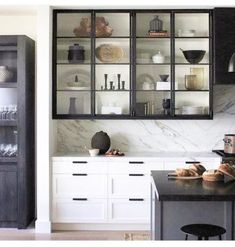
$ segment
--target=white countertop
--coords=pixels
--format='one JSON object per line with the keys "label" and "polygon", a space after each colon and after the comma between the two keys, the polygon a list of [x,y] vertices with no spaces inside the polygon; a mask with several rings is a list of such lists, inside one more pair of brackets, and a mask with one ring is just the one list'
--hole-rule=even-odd
{"label": "white countertop", "polygon": [[127,152],[126,151],[125,156],[111,157],[103,155],[99,155],[94,157],[92,157],[87,153],[57,153],[53,155],[53,160],[61,160],[61,158],[65,158],[65,159],[69,158],[76,159],[81,159],[98,160],[100,161],[105,159],[106,161],[109,160],[124,160],[129,159],[127,160],[134,159],[175,159],[179,160],[181,158],[185,159],[186,158],[194,160],[195,158],[206,159],[218,159],[222,158],[218,155],[212,152],[139,152],[131,153]]}

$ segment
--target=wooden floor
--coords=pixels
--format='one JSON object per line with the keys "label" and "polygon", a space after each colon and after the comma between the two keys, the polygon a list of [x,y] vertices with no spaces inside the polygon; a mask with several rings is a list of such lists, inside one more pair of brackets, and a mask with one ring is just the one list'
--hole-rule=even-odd
{"label": "wooden floor", "polygon": [[133,231],[135,232],[125,231],[56,231],[50,234],[41,234],[35,233],[34,229],[19,230],[17,229],[0,229],[0,240],[68,240],[121,240],[125,240],[125,234],[132,233],[136,236],[137,234],[137,240],[141,240],[141,238],[139,239],[138,237],[142,234],[146,235],[150,234],[147,232]]}

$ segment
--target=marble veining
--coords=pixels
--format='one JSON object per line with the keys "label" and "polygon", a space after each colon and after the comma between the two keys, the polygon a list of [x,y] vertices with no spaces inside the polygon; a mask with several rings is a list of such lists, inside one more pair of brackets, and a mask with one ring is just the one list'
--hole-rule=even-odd
{"label": "marble veining", "polygon": [[235,85],[216,85],[214,88],[214,120],[59,120],[57,124],[57,152],[85,152],[85,146],[90,147],[90,141],[93,135],[98,131],[102,130],[108,133],[111,139],[111,147],[118,148],[123,151],[134,152],[162,152],[160,151],[191,152],[210,151],[213,149],[223,149],[223,144],[222,140],[225,133],[235,133]]}

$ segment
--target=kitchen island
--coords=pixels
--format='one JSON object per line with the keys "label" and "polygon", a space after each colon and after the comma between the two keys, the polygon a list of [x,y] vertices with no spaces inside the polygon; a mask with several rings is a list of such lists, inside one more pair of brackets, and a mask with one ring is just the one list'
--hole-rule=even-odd
{"label": "kitchen island", "polygon": [[[223,227],[228,231],[222,237],[227,240],[234,240],[234,234],[235,218],[234,215],[235,209],[234,205],[235,197],[235,181],[226,178],[224,182],[208,182],[201,179],[187,180],[183,180],[168,178],[168,173],[173,171],[151,171],[151,234],[153,240],[184,240],[185,234],[180,229],[183,225],[196,223],[215,224]],[[197,239],[191,236],[190,235],[189,240]],[[210,238],[214,240],[219,238]]]}

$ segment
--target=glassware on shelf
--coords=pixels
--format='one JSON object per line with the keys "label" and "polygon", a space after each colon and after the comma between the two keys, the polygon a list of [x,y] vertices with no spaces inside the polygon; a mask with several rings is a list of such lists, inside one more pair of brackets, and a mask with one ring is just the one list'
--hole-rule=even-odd
{"label": "glassware on shelf", "polygon": [[69,109],[68,113],[71,114],[76,114],[77,113],[76,106],[76,99],[78,98],[74,97],[70,97],[69,100]]}
{"label": "glassware on shelf", "polygon": [[190,68],[190,75],[185,75],[185,88],[189,90],[202,90],[204,87],[204,68]]}
{"label": "glassware on shelf", "polygon": [[0,106],[0,120],[16,120],[17,118],[17,105],[3,105],[5,106]]}
{"label": "glassware on shelf", "polygon": [[202,90],[204,87],[204,68],[190,68],[190,74],[192,75],[196,75],[196,81],[195,90]]}
{"label": "glassware on shelf", "polygon": [[7,144],[3,143],[5,144],[0,144],[0,157],[13,157],[17,156],[18,148],[17,149],[17,144]]}

